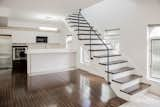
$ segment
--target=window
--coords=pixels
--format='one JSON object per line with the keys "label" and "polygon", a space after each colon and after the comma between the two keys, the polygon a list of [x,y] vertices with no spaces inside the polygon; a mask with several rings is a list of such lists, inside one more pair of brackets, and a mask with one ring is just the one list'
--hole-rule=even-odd
{"label": "window", "polygon": [[149,32],[149,36],[148,41],[149,42],[148,45],[149,43],[148,48],[148,60],[149,58],[148,65],[148,69],[149,67],[148,71],[148,75],[149,79],[159,82],[160,82],[160,25],[149,25],[149,30],[148,28]]}
{"label": "window", "polygon": [[150,70],[151,74],[151,77],[155,78],[159,78],[160,80],[160,39],[151,39],[151,65],[150,69],[151,71]]}
{"label": "window", "polygon": [[115,49],[115,51],[116,49],[118,53],[120,50],[120,28],[116,28],[114,29],[106,29],[105,32],[104,37],[106,44],[108,41],[111,45],[111,47]]}

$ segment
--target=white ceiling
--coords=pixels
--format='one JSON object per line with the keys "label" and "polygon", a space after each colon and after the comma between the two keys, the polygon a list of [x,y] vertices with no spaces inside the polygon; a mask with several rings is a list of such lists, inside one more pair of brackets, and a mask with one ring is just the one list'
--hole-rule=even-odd
{"label": "white ceiling", "polygon": [[6,7],[10,9],[10,12],[9,19],[24,20],[42,20],[42,16],[56,16],[63,17],[72,12],[80,8],[86,8],[102,0],[0,0],[0,6]]}

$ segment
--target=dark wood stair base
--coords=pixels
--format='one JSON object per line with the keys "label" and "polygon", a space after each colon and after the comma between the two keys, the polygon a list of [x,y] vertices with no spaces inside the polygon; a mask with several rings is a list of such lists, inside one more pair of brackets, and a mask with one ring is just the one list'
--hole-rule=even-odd
{"label": "dark wood stair base", "polygon": [[122,84],[130,82],[139,78],[141,78],[143,77],[135,74],[131,74],[131,75],[121,78],[113,80],[112,81],[117,83]]}
{"label": "dark wood stair base", "polygon": [[112,74],[122,73],[123,72],[134,70],[136,68],[128,67],[123,67],[115,70],[111,70],[108,72],[109,71],[105,71]]}
{"label": "dark wood stair base", "polygon": [[110,56],[104,55],[94,56],[92,57],[99,58],[105,58],[112,57],[121,56],[121,54],[113,54],[109,55]]}
{"label": "dark wood stair base", "polygon": [[152,85],[144,83],[141,83],[143,82],[139,83],[135,85],[125,89],[124,90],[120,90],[120,91],[130,95],[133,95],[148,88]]}
{"label": "dark wood stair base", "polygon": [[128,62],[129,61],[121,60],[116,60],[114,61],[110,61],[108,65],[105,61],[105,63],[98,63],[101,65],[105,65],[103,66],[110,65],[119,64]]}

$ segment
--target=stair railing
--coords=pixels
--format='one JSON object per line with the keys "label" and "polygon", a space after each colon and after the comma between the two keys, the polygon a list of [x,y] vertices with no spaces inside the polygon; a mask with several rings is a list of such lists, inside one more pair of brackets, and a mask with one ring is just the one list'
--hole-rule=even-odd
{"label": "stair railing", "polygon": [[[107,59],[106,57],[106,64],[105,71],[107,74],[108,84],[111,84],[110,79],[109,70],[110,72],[110,65],[109,67],[110,63],[109,65],[110,62],[110,58],[109,60],[110,56],[110,49],[100,36],[101,35],[97,34],[97,32],[93,29],[92,29],[94,33],[95,33],[99,40],[100,40],[107,50],[106,53],[107,51],[106,55]],[[88,22],[88,24],[89,24],[89,23]]]}
{"label": "stair railing", "polygon": [[[92,33],[92,31],[95,33],[99,40],[100,40],[107,50],[107,54],[106,52],[107,56],[105,57],[107,57],[106,66],[105,67],[105,71],[107,74],[108,84],[111,84],[110,79],[109,71],[110,69],[110,65],[109,67],[110,63],[109,65],[110,59],[109,60],[110,54],[110,50],[106,43],[103,41],[99,34],[97,34],[97,33],[89,23],[87,21],[87,23],[90,28],[90,36],[89,34],[90,38],[90,59],[93,59],[91,50],[92,48],[91,44],[92,42],[92,37],[91,39]],[[80,17],[79,17],[81,13],[81,9],[79,9],[78,18],[78,36],[80,31],[79,30],[80,21]]]}

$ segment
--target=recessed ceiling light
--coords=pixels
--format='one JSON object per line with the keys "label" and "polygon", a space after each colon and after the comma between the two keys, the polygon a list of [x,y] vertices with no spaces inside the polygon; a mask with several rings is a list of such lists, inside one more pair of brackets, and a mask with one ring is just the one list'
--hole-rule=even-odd
{"label": "recessed ceiling light", "polygon": [[58,32],[58,28],[54,27],[39,27],[40,30],[47,31],[51,31]]}
{"label": "recessed ceiling light", "polygon": [[50,21],[54,20],[58,20],[57,19],[56,17],[46,16],[45,19]]}

